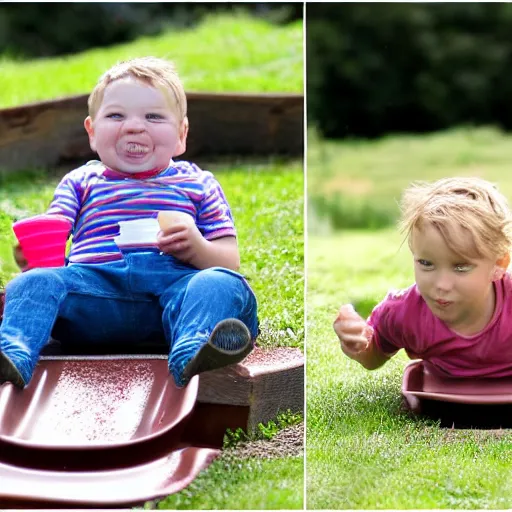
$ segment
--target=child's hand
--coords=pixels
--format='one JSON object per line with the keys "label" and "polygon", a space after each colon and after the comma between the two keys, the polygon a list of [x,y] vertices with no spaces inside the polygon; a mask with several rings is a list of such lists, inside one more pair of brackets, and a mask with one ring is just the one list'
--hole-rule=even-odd
{"label": "child's hand", "polygon": [[28,263],[25,257],[24,256],[20,245],[18,243],[13,249],[13,253],[16,263],[21,270],[24,271]]}
{"label": "child's hand", "polygon": [[165,253],[173,256],[187,263],[193,264],[194,257],[200,252],[201,247],[205,242],[205,240],[199,231],[192,217],[185,214],[179,221],[173,223],[164,230],[160,231],[157,236],[157,244],[159,249]]}
{"label": "child's hand", "polygon": [[342,350],[348,357],[353,357],[367,349],[371,341],[373,334],[373,330],[360,315],[356,312],[351,304],[341,306],[333,326],[335,331],[340,340]]}

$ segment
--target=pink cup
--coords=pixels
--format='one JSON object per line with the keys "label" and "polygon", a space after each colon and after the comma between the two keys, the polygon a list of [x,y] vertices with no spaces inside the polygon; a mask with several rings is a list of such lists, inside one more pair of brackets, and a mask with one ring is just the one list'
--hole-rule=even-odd
{"label": "pink cup", "polygon": [[38,215],[30,218],[21,220],[13,224],[13,230],[20,244],[22,252],[28,263],[27,268],[44,267],[59,267],[65,265],[65,256],[67,239],[72,228],[72,222],[60,215]]}

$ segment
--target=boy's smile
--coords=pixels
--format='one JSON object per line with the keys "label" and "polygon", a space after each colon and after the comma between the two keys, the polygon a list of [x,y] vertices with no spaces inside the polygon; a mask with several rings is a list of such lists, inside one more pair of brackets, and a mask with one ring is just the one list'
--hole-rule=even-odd
{"label": "boy's smile", "polygon": [[91,146],[98,154],[102,162],[110,169],[128,173],[135,173],[168,167],[170,160],[183,152],[186,135],[184,123],[179,123],[172,107],[163,92],[159,89],[131,78],[116,80],[105,88],[103,100],[93,121],[89,116],[84,123],[89,136]]}
{"label": "boy's smile", "polygon": [[421,229],[414,228],[412,236],[412,250],[414,258],[415,278],[420,293],[434,315],[444,322],[449,327],[460,334],[467,335],[473,335],[484,329],[493,316],[495,305],[495,295],[492,279],[495,262],[488,259],[467,258],[457,254],[449,248],[439,231],[431,223],[425,223]]}

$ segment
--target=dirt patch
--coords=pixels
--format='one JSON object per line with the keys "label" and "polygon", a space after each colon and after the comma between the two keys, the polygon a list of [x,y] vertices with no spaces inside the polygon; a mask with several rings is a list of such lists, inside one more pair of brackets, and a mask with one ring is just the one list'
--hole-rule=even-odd
{"label": "dirt patch", "polygon": [[224,450],[221,455],[221,459],[243,459],[253,457],[269,459],[275,458],[301,456],[304,450],[304,423],[289,427],[280,431],[271,440],[262,440],[240,443],[234,447]]}

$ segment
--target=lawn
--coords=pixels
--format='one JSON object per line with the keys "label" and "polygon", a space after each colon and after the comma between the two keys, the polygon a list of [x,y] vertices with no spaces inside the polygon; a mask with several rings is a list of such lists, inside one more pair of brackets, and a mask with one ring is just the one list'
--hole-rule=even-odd
{"label": "lawn", "polygon": [[[304,339],[303,310],[304,306],[303,235],[303,182],[302,167],[299,162],[279,163],[270,161],[266,163],[218,166],[209,166],[220,182],[232,208],[237,228],[242,261],[241,272],[245,274],[259,299],[263,334],[260,341],[260,346],[292,346],[302,348]],[[0,182],[0,284],[13,276],[18,270],[13,259],[11,249],[14,239],[10,226],[12,221],[44,212],[51,199],[59,178],[49,179],[43,172],[23,175],[5,175]]]}
{"label": "lawn", "polygon": [[[460,130],[420,137],[391,137],[372,142],[355,141],[340,143],[316,141],[309,145],[308,182],[310,194],[319,197],[323,186],[323,197],[333,193],[335,182],[339,195],[348,199],[349,204],[320,202],[323,212],[309,206],[307,306],[307,507],[313,509],[495,509],[512,508],[512,485],[509,478],[512,461],[512,435],[511,431],[457,430],[440,428],[435,421],[411,417],[402,407],[400,385],[407,357],[401,352],[381,369],[369,372],[342,354],[332,324],[339,305],[351,302],[364,317],[389,289],[407,287],[413,280],[412,263],[408,248],[392,224],[399,212],[396,203],[404,186],[413,180],[459,175],[477,175],[497,182],[508,197],[512,200],[512,176],[504,171],[510,163],[510,146],[512,138],[493,129]],[[336,219],[352,205],[361,208],[347,223],[365,228],[333,230],[329,220],[329,212]],[[371,229],[379,211],[389,212],[389,225],[380,229]]]}
{"label": "lawn", "polygon": [[[75,56],[18,63],[0,58],[0,107],[12,106],[38,100],[89,92],[102,72],[117,61],[135,56],[150,55],[166,57],[174,61],[188,91],[294,92],[302,94],[302,22],[278,26],[240,14],[234,17],[210,16],[193,31],[174,32],[107,49],[92,50]],[[210,164],[195,162],[214,173],[220,182],[231,206],[237,227],[242,263],[241,272],[246,275],[258,298],[262,332],[258,344],[264,347],[286,346],[304,348],[304,274],[303,195],[304,185],[302,161],[279,161],[270,157],[264,161],[242,161],[238,159]],[[270,460],[245,459],[215,462],[188,487],[160,503],[159,507],[186,509],[303,509],[304,459],[299,456],[278,458]],[[0,286],[17,273],[11,251],[14,240],[10,224],[15,220],[45,211],[60,177],[54,170],[50,173],[38,171],[0,176]]]}
{"label": "lawn", "polygon": [[187,92],[196,91],[223,92],[251,92],[255,93],[274,92],[303,93],[303,57],[302,44],[303,32],[301,20],[287,25],[277,25],[239,13],[237,16],[213,15],[206,17],[202,23],[193,29],[174,29],[155,37],[144,37],[132,42],[107,48],[93,49],[79,54],[58,58],[32,60],[21,63],[0,56],[0,108],[14,106],[30,102],[90,92],[101,74],[118,61],[140,56],[150,55],[169,59],[174,62]]}
{"label": "lawn", "polygon": [[[399,212],[397,204],[403,189],[413,180],[433,180],[452,175],[479,176],[498,183],[501,189],[507,196],[512,198],[512,177],[510,173],[510,136],[493,128],[460,128],[445,132],[426,135],[410,135],[398,137],[386,137],[372,142],[352,141],[341,144],[331,141],[320,141],[312,130],[308,135],[308,175],[309,197],[312,207],[307,210],[317,216],[329,216],[333,226],[337,228],[357,228],[384,227],[393,224]],[[320,222],[318,228],[325,229]]]}
{"label": "lawn", "polygon": [[[242,263],[241,272],[246,275],[258,298],[262,332],[258,344],[263,347],[286,346],[304,348],[303,180],[301,162],[282,163],[270,161],[265,163],[209,166],[220,182],[231,205],[238,232]],[[226,509],[250,508],[261,509],[302,509],[303,483],[303,457],[270,459],[270,461],[243,460],[226,463],[215,462],[189,487],[165,501],[165,507],[198,509],[203,508]],[[59,178],[50,178],[42,172],[23,176],[18,175],[3,177],[0,189],[0,212],[4,212],[0,224],[0,275],[7,279],[17,271],[11,253],[13,237],[10,228],[10,220],[44,212]]]}
{"label": "lawn", "polygon": [[235,510],[260,510],[264,509],[277,510],[303,509],[303,480],[302,476],[304,469],[303,457],[292,457],[292,458],[269,460],[254,458],[245,459],[237,462],[216,461],[189,486],[179,493],[170,496],[158,504],[158,508],[164,510],[174,509],[211,510],[228,509]]}

